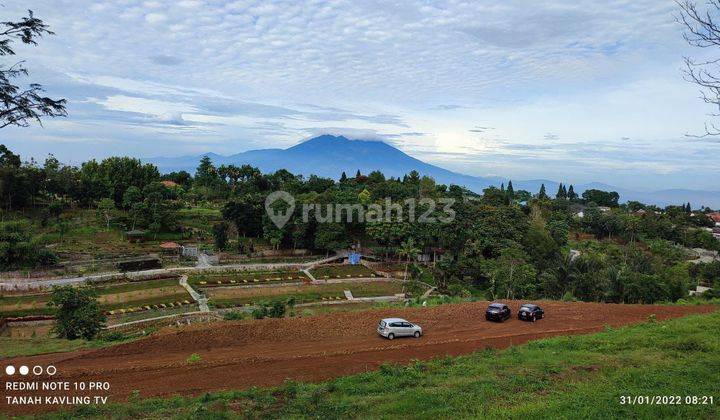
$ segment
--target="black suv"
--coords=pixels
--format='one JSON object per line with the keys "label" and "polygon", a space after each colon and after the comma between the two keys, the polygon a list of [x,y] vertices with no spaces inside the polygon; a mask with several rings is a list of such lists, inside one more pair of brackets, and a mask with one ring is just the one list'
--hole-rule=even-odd
{"label": "black suv", "polygon": [[518,320],[534,321],[533,322],[544,317],[544,310],[537,305],[533,304],[525,304],[520,307],[518,314]]}
{"label": "black suv", "polygon": [[501,322],[511,317],[511,312],[510,308],[506,305],[501,303],[491,303],[486,311],[485,316],[486,320],[491,321],[499,321]]}

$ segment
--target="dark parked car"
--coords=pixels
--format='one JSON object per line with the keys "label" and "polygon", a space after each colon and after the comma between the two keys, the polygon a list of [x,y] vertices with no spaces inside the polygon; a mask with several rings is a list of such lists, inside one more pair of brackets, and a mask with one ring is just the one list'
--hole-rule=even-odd
{"label": "dark parked car", "polygon": [[520,307],[518,314],[518,320],[534,321],[533,322],[544,317],[544,310],[537,305],[533,304],[525,304]]}
{"label": "dark parked car", "polygon": [[499,321],[501,322],[511,317],[511,312],[510,308],[506,305],[501,303],[491,303],[488,308],[485,315],[486,320],[491,321]]}

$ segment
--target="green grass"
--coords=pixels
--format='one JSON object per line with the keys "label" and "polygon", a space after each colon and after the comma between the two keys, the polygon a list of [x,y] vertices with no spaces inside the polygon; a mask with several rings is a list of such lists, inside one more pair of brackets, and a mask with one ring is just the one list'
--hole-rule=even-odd
{"label": "green grass", "polygon": [[0,337],[0,358],[22,356],[28,356],[46,353],[71,351],[86,348],[96,348],[112,344],[101,341],[71,340],[50,337],[22,338]]}
{"label": "green grass", "polygon": [[263,296],[263,295],[250,296],[246,297],[222,298],[215,298],[211,296],[209,303],[216,307],[229,307],[247,304],[254,304],[266,300],[270,301],[279,300],[286,300],[293,297],[298,304],[318,302],[325,300],[344,300],[344,290],[350,290],[354,297],[368,297],[393,295],[401,292],[402,288],[401,284],[397,283],[382,281],[377,282],[359,283],[336,283],[307,287],[303,286],[299,292]]}
{"label": "green grass", "polygon": [[[525,420],[535,418],[701,418],[718,418],[720,410],[720,312],[660,322],[651,322],[590,335],[539,340],[502,351],[487,350],[460,357],[448,357],[426,362],[416,362],[406,366],[385,365],[378,371],[349,376],[317,384],[289,382],[280,387],[208,394],[198,398],[134,399],[129,403],[82,407],[72,412],[72,417],[156,418],[238,418],[242,417],[293,418],[513,418]],[[623,405],[619,403],[621,395],[677,395],[681,396],[704,395],[715,397],[714,405]]]}
{"label": "green grass", "polygon": [[371,277],[373,271],[362,265],[329,265],[325,266],[320,266],[312,269],[311,274],[318,279],[323,279],[326,275],[330,278],[346,278],[347,276],[356,277]]}
{"label": "green grass", "polygon": [[[247,271],[239,271],[231,273],[207,274],[191,274],[188,279],[188,283],[194,287],[204,288],[222,285],[223,286],[242,285],[273,282],[278,283],[299,283],[308,278],[305,274],[297,270],[282,270],[280,271],[257,271],[253,272]],[[233,279],[237,283],[230,283]],[[253,282],[256,278],[259,282]],[[216,283],[220,280],[221,284]]]}

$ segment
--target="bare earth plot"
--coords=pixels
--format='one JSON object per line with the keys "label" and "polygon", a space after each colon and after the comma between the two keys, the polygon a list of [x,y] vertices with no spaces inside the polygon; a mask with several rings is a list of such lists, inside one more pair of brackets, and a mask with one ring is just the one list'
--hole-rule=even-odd
{"label": "bare earth plot", "polygon": [[[376,369],[381,364],[391,362],[406,363],[413,359],[428,359],[450,355],[458,355],[489,347],[502,348],[539,338],[560,335],[582,334],[602,330],[607,324],[614,327],[646,321],[653,314],[659,320],[695,313],[707,313],[717,310],[717,306],[681,306],[619,305],[584,303],[543,302],[548,317],[535,323],[521,322],[514,318],[502,323],[491,323],[484,320],[485,301],[425,308],[397,309],[379,309],[302,318],[252,320],[190,326],[180,330],[170,328],[149,338],[108,348],[3,360],[3,364],[55,365],[59,373],[52,379],[74,381],[110,381],[111,390],[102,394],[110,396],[111,401],[123,401],[136,389],[142,397],[198,394],[203,392],[281,384],[287,378],[304,381],[316,381]],[[398,315],[423,326],[426,335],[419,339],[409,338],[390,341],[377,336],[375,328],[380,318]],[[0,403],[0,412],[39,411],[43,406],[8,407],[4,399]],[[200,360],[193,363],[187,362],[190,354],[199,354]],[[515,312],[522,302],[508,302]]]}

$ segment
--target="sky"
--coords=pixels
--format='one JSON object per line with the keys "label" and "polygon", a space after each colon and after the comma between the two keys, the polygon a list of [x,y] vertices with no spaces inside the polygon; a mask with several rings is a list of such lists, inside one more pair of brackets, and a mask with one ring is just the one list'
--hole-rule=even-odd
{"label": "sky", "polygon": [[358,139],[383,140],[424,161],[470,175],[494,175],[517,179],[547,179],[575,183],[598,182],[641,190],[680,188],[720,190],[720,139],[688,136],[701,133],[713,110],[699,98],[698,88],[682,78],[683,56],[706,57],[718,52],[687,47],[675,18],[677,7],[671,0],[425,1],[307,1],[119,0],[96,2],[81,0],[1,0],[0,20],[18,20],[29,8],[55,31],[36,46],[17,46],[16,52],[32,73],[25,83],[42,83],[50,96],[68,99],[68,118],[45,119],[42,126],[2,129],[0,141],[25,158],[43,160],[49,152],[68,164],[115,155],[142,157],[194,155],[211,152],[227,155],[259,148],[286,148],[321,133],[342,134]]}

